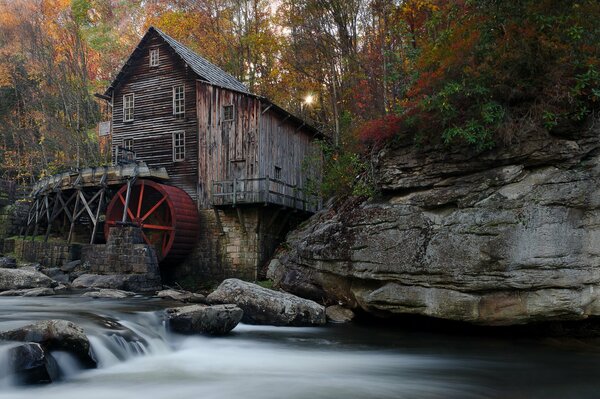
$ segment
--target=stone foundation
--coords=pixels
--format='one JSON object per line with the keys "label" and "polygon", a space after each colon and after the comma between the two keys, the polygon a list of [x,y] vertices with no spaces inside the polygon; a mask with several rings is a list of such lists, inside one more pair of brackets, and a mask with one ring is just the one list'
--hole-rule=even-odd
{"label": "stone foundation", "polygon": [[197,247],[184,263],[170,268],[169,273],[169,278],[190,289],[208,282],[217,282],[227,278],[238,278],[251,281],[264,278],[264,268],[277,247],[282,241],[289,230],[307,217],[303,214],[286,208],[262,207],[243,207],[203,210],[199,211],[200,219],[200,234]]}
{"label": "stone foundation", "polygon": [[81,259],[89,268],[90,273],[101,275],[138,275],[145,278],[149,286],[155,286],[160,288],[161,284],[160,272],[157,257],[154,248],[144,243],[140,228],[132,226],[119,226],[111,228],[107,244],[86,245],[83,247]]}

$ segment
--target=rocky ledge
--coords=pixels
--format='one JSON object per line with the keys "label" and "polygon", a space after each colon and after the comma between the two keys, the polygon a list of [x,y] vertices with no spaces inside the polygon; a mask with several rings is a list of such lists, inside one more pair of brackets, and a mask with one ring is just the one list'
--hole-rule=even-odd
{"label": "rocky ledge", "polygon": [[388,148],[380,154],[378,175],[384,196],[376,202],[349,201],[335,209],[325,209],[288,237],[286,248],[270,265],[269,274],[279,288],[302,296],[386,316],[397,314],[416,314],[488,325],[508,325],[543,321],[583,319],[600,314],[600,133],[596,127],[577,138],[551,137],[514,146],[519,150],[512,154],[505,148],[493,153],[458,157],[439,151],[418,152],[404,145]]}

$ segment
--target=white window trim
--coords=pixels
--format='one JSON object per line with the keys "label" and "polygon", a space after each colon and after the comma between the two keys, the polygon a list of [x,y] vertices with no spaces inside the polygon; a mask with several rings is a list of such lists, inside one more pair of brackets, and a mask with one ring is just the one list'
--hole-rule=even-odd
{"label": "white window trim", "polygon": [[[172,100],[173,114],[174,116],[185,115],[185,85],[177,85],[172,87]],[[182,102],[183,100],[182,106],[180,112],[176,112],[176,89],[180,87],[183,88],[183,92],[182,90],[183,95]]]}
{"label": "white window trim", "polygon": [[[132,93],[127,94],[123,95],[123,122],[130,122],[134,120],[135,99],[135,95]],[[130,96],[131,98],[131,114],[129,119],[126,119],[126,112],[127,108],[126,106],[127,102],[126,98]]]}
{"label": "white window trim", "polygon": [[[223,122],[235,121],[235,114],[236,110],[234,104],[225,104],[227,105],[223,105],[222,114]],[[225,108],[227,107],[231,107],[232,109],[232,115],[231,119],[226,119],[225,116]]]}
{"label": "white window trim", "polygon": [[150,58],[149,62],[149,66],[151,67],[155,67],[159,66],[159,61],[160,53],[158,48],[153,48],[155,49],[150,49],[150,51],[149,58]]}
{"label": "white window trim", "polygon": [[[185,131],[176,131],[172,133],[172,156],[173,162],[180,162],[185,161],[186,146],[185,139]],[[176,152],[176,137],[179,133],[183,135],[183,150],[182,157],[178,158],[177,159]]]}

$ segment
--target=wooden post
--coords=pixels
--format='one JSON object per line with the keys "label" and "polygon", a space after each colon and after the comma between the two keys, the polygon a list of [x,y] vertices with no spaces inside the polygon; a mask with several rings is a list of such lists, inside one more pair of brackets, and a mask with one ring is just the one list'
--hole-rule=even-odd
{"label": "wooden post", "polygon": [[72,214],[71,223],[67,240],[68,245],[69,244],[71,243],[72,235],[74,228],[75,222],[76,222],[79,204],[79,193],[80,189],[78,188],[76,192],[76,198],[73,212]]}
{"label": "wooden post", "polygon": [[96,234],[99,220],[99,217],[103,206],[105,191],[106,187],[104,185],[101,190],[100,196],[97,207],[95,218],[93,221],[93,226],[94,224],[93,230],[91,235],[90,244],[94,244]]}
{"label": "wooden post", "polygon": [[235,208],[236,204],[237,193],[236,190],[237,180],[235,177],[233,180],[233,205]]}

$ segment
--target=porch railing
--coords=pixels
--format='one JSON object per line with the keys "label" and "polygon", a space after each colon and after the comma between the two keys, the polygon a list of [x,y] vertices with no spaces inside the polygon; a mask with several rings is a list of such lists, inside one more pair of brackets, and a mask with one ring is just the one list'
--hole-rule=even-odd
{"label": "porch railing", "polygon": [[219,181],[214,181],[212,185],[212,201],[215,206],[229,205],[234,206],[242,204],[254,204],[258,203],[279,205],[310,212],[315,212],[321,208],[321,201],[319,197],[296,185],[292,185],[281,180],[271,178],[269,176],[260,178],[238,179]]}

